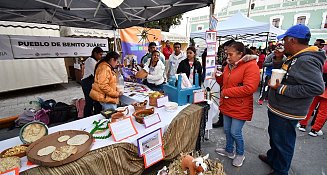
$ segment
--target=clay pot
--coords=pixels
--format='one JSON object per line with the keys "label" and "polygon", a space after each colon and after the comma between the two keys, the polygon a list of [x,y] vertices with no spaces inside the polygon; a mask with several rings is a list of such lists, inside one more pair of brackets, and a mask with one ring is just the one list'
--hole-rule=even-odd
{"label": "clay pot", "polygon": [[141,115],[146,115],[146,116],[150,115],[154,113],[154,108],[148,108],[150,109],[145,109],[137,111],[134,112],[133,115],[138,123],[144,124],[143,120],[144,116]]}
{"label": "clay pot", "polygon": [[111,123],[122,120],[124,117],[125,116],[124,113],[120,112],[117,112],[111,115]]}
{"label": "clay pot", "polygon": [[[124,115],[128,115],[129,113],[129,109],[126,105],[125,107],[118,107],[116,110],[116,111],[124,114]],[[126,112],[125,114],[123,113]]]}
{"label": "clay pot", "polygon": [[145,102],[141,102],[133,103],[132,106],[133,106],[135,111],[137,111],[146,109],[146,106],[148,101],[146,100],[143,101]]}

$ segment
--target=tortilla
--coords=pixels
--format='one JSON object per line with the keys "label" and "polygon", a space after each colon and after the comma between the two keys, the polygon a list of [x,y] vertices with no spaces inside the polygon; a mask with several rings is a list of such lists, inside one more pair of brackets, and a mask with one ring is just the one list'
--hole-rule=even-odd
{"label": "tortilla", "polygon": [[77,147],[75,146],[64,146],[60,147],[61,148],[55,150],[51,155],[51,159],[55,161],[61,161],[66,159],[73,154],[76,154],[77,150]]}
{"label": "tortilla", "polygon": [[47,146],[47,147],[40,149],[37,153],[38,156],[45,156],[50,154],[56,150],[56,147],[52,146]]}
{"label": "tortilla", "polygon": [[72,154],[76,154],[78,149],[77,148],[76,146],[70,146],[66,145],[68,146],[63,146],[58,149],[62,152],[67,152]]}
{"label": "tortilla", "polygon": [[64,142],[68,140],[69,138],[70,140],[70,136],[66,135],[64,135],[58,138],[58,142]]}
{"label": "tortilla", "polygon": [[22,133],[22,136],[24,140],[28,143],[31,143],[39,139],[45,135],[46,135],[46,130],[45,126],[42,125],[38,123],[32,123],[34,124],[29,124],[29,125],[25,127]]}
{"label": "tortilla", "polygon": [[71,154],[70,152],[70,154],[66,152],[62,152],[58,150],[55,150],[51,155],[51,159],[55,161],[61,161],[67,159]]}
{"label": "tortilla", "polygon": [[13,156],[13,157],[0,158],[0,173],[3,173],[9,170],[17,167],[20,168],[21,161],[19,157],[17,157]]}
{"label": "tortilla", "polygon": [[89,138],[89,135],[83,134],[79,134],[81,135],[77,135],[69,139],[67,142],[68,145],[81,145],[85,143]]}

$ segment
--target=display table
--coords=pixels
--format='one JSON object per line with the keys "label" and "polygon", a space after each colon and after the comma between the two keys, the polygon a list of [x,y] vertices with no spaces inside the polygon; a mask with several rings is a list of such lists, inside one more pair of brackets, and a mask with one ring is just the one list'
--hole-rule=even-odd
{"label": "display table", "polygon": [[[127,82],[125,82],[125,88],[124,93],[120,98],[120,102],[123,104],[129,105],[135,102],[141,102],[145,100],[149,100],[148,94],[153,91],[146,86],[142,84]],[[210,104],[210,109],[208,112],[208,119],[206,123],[206,130],[211,130],[212,128],[212,121],[214,116],[218,115],[218,108],[217,104],[211,101],[208,101],[209,106]],[[216,80],[209,80],[204,82],[208,84],[207,86],[209,86],[211,82]],[[217,87],[218,86],[214,86],[215,89],[214,90],[218,92]]]}
{"label": "display table", "polygon": [[[27,158],[23,157],[20,171],[24,174],[105,174],[141,174],[144,169],[143,158],[138,157],[136,143],[136,139],[159,128],[162,128],[164,132],[164,148],[166,157],[165,160],[170,160],[178,156],[180,152],[184,152],[194,150],[196,141],[198,136],[201,118],[202,108],[196,105],[186,105],[184,106],[179,106],[178,110],[174,112],[167,112],[162,108],[156,109],[155,112],[159,113],[162,119],[162,122],[148,128],[146,128],[142,125],[135,122],[133,117],[133,121],[138,131],[138,135],[129,138],[120,143],[114,142],[111,137],[104,140],[96,140],[93,145],[90,152],[78,160],[62,166],[52,168],[42,167],[36,167],[36,165],[27,165]],[[72,129],[83,130],[86,125],[91,123],[95,120],[103,118],[101,115],[96,115],[90,117],[68,123],[54,127],[49,128],[49,133],[53,133],[57,131]],[[1,149],[5,149],[17,145],[22,144],[18,137],[16,137],[0,142]],[[130,107],[131,112],[133,112],[131,105]]]}

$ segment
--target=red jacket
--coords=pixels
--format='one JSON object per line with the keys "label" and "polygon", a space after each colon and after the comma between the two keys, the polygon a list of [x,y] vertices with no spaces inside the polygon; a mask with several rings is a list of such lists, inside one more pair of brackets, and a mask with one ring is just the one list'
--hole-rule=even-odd
{"label": "red jacket", "polygon": [[165,60],[168,60],[170,55],[171,55],[173,51],[172,48],[168,47],[170,48],[167,47],[164,47],[163,49],[163,53],[165,57]]}
{"label": "red jacket", "polygon": [[253,111],[253,93],[257,90],[260,80],[260,72],[255,60],[247,62],[240,62],[236,67],[231,70],[228,65],[225,67],[222,75],[216,78],[217,82],[219,83],[222,90],[224,97],[220,97],[220,104],[219,108],[222,113],[233,118],[241,120],[248,120],[248,121],[252,119]]}

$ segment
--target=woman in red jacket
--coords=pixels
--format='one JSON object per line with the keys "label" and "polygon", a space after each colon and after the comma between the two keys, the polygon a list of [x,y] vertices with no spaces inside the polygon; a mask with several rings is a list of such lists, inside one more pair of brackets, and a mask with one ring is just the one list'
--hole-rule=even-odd
{"label": "woman in red jacket", "polygon": [[[249,121],[252,119],[253,111],[253,93],[257,90],[260,80],[260,72],[255,60],[244,62],[242,58],[245,57],[245,46],[240,42],[233,42],[227,50],[228,59],[227,60],[228,65],[224,69],[223,74],[217,73],[216,75],[216,79],[222,90],[220,96],[220,110],[224,116],[224,131],[226,135],[226,148],[217,148],[216,151],[219,155],[226,156],[233,159],[233,165],[238,167],[242,165],[245,158],[244,153],[244,143],[242,133],[242,129],[245,121]],[[236,156],[234,150],[234,142],[236,145]]]}

